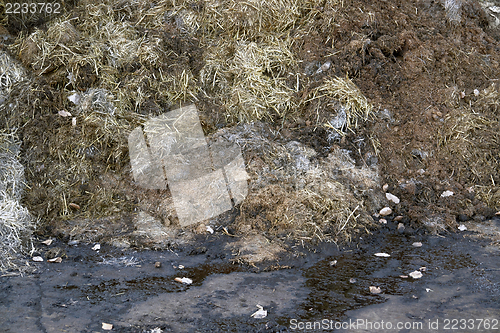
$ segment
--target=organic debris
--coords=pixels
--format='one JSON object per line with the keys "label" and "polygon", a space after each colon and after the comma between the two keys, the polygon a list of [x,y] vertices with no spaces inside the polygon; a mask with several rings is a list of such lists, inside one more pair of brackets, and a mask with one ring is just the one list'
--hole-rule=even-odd
{"label": "organic debris", "polygon": [[29,267],[21,264],[22,255],[28,254],[32,256],[34,249],[32,234],[36,225],[35,221],[27,209],[21,205],[20,201],[25,188],[24,168],[18,160],[20,152],[20,143],[14,133],[8,133],[4,131],[0,133],[0,273],[10,269],[29,270]]}
{"label": "organic debris", "polygon": [[338,120],[334,123],[330,122],[325,125],[343,135],[348,131],[354,132],[354,129],[358,128],[360,121],[362,120],[366,121],[372,114],[372,106],[358,88],[348,77],[344,78],[337,77],[335,78],[325,80],[322,85],[317,88],[313,95],[313,99],[325,97],[328,101],[326,106],[334,106],[334,101],[340,102],[340,109],[337,111],[343,114],[343,119],[339,124]]}

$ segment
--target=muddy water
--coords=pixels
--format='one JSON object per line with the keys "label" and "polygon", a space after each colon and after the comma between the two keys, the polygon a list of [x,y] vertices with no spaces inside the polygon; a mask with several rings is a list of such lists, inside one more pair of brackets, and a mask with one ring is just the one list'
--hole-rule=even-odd
{"label": "muddy water", "polygon": [[[101,323],[113,324],[113,332],[290,332],[298,331],[378,332],[500,332],[500,250],[488,242],[471,240],[468,232],[436,236],[414,233],[409,235],[388,229],[360,240],[356,247],[339,249],[333,244],[323,244],[310,251],[298,247],[290,248],[290,253],[279,262],[258,267],[245,267],[231,262],[233,254],[225,250],[223,245],[234,240],[221,235],[207,236],[196,247],[165,251],[123,251],[103,245],[99,251],[91,250],[93,244],[68,245],[61,242],[50,246],[62,248],[67,254],[60,264],[40,263],[38,274],[22,277],[1,277],[0,282],[0,332],[102,332]],[[250,317],[258,308],[260,304],[268,313],[266,318],[258,319]],[[422,279],[401,278],[416,270],[422,270]],[[173,281],[177,277],[189,277],[194,281],[191,286]],[[370,294],[370,286],[379,287],[382,293]],[[375,257],[376,252],[386,252],[391,257]],[[413,242],[422,242],[422,247],[413,247]],[[162,267],[155,267],[155,262],[160,262]]]}

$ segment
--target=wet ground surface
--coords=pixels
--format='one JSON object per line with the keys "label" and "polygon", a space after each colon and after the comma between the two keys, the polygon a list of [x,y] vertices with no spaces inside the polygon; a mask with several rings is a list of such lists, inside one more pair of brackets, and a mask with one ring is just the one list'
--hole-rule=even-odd
{"label": "wet ground surface", "polygon": [[[2,332],[102,332],[102,323],[112,323],[114,332],[259,332],[327,331],[368,332],[374,331],[417,332],[500,332],[500,249],[487,241],[473,240],[470,232],[440,235],[399,234],[395,228],[388,228],[361,240],[355,248],[338,249],[334,244],[321,244],[312,252],[299,247],[290,248],[287,257],[278,262],[256,267],[242,266],[231,261],[232,253],[224,250],[224,244],[233,240],[227,236],[214,234],[204,237],[198,247],[166,251],[124,251],[103,245],[99,251],[92,250],[93,244],[67,245],[59,240],[49,246],[65,251],[62,263],[40,263],[38,272],[28,276],[3,276],[0,280],[0,325]],[[260,319],[251,317],[258,305],[267,310],[267,317]],[[177,277],[190,277],[194,282],[189,286],[173,280]],[[416,270],[424,275],[419,279],[401,278]],[[370,294],[370,286],[381,287],[381,294]],[[388,253],[391,257],[375,257],[378,252]],[[422,242],[421,248],[412,245],[416,242]],[[493,221],[500,228],[500,218]],[[159,261],[162,267],[154,267]]]}

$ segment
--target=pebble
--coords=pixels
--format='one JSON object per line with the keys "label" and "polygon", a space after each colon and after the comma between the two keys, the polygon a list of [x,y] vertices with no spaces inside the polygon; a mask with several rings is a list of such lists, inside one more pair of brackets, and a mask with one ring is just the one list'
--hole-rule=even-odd
{"label": "pebble", "polygon": [[382,188],[385,193],[388,189],[389,187],[389,185],[388,184],[384,184]]}
{"label": "pebble", "polygon": [[453,196],[454,194],[454,192],[447,190],[445,191],[441,194],[441,197],[446,197]]}
{"label": "pebble", "polygon": [[421,247],[422,247],[422,243],[420,242],[415,242],[411,245],[414,247],[418,247],[416,248]]}
{"label": "pebble", "polygon": [[397,229],[399,233],[403,233],[405,229],[405,227],[403,223],[399,223]]}
{"label": "pebble", "polygon": [[418,279],[422,277],[424,275],[419,271],[415,271],[409,274],[409,276],[410,276],[414,279]]}
{"label": "pebble", "polygon": [[329,265],[330,263],[330,266],[336,266],[337,264],[337,260],[332,260],[334,261],[330,261]]}
{"label": "pebble", "polygon": [[382,216],[386,216],[391,214],[392,213],[392,209],[389,207],[385,207],[381,209],[379,213],[381,217]]}
{"label": "pebble", "polygon": [[396,222],[398,222],[402,220],[403,218],[403,216],[399,215],[395,217],[394,220]]}
{"label": "pebble", "polygon": [[380,218],[379,223],[386,224],[387,224],[387,220],[385,219],[381,219]]}
{"label": "pebble", "polygon": [[154,268],[160,268],[161,266],[161,262],[155,262],[154,266],[156,267]]}
{"label": "pebble", "polygon": [[399,204],[400,203],[400,199],[396,196],[390,193],[386,193],[386,196],[387,200],[394,202],[395,204]]}
{"label": "pebble", "polygon": [[74,203],[69,203],[68,206],[76,210],[79,210],[80,208],[80,206],[78,204]]}
{"label": "pebble", "polygon": [[370,286],[369,288],[371,293],[373,294],[377,294],[381,293],[381,289],[380,287]]}
{"label": "pebble", "polygon": [[350,278],[349,281],[352,285],[353,284],[357,282],[358,281],[354,278]]}

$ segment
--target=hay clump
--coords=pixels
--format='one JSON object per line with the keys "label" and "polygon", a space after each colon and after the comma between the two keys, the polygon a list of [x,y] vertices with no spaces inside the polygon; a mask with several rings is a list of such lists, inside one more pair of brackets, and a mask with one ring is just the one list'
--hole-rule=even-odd
{"label": "hay clump", "polygon": [[439,147],[438,158],[449,162],[459,182],[468,186],[476,186],[478,198],[487,203],[489,207],[499,209],[500,205],[499,187],[500,177],[500,113],[500,94],[495,84],[494,84],[481,92],[477,99],[466,106],[457,106],[446,116],[443,127],[439,134]]}
{"label": "hay clump", "polygon": [[255,42],[244,40],[225,41],[209,48],[205,56],[205,65],[200,73],[201,87],[206,96],[210,96],[225,106],[229,120],[234,121],[248,121],[264,119],[270,120],[274,117],[282,117],[287,112],[294,109],[297,105],[293,97],[294,90],[287,85],[287,72],[297,64],[296,60],[291,49],[291,40],[287,38],[281,38],[270,36],[266,40]]}
{"label": "hay clump", "polygon": [[34,250],[32,239],[32,233],[37,225],[28,210],[19,203],[25,187],[24,180],[24,168],[18,160],[20,149],[20,144],[13,133],[2,132],[0,135],[0,271],[4,272],[8,270],[18,270],[22,272],[31,269],[22,263],[22,256],[27,254],[31,255]]}
{"label": "hay clump", "polygon": [[374,188],[378,182],[378,171],[374,169],[356,167],[346,151],[336,150],[326,158],[320,160],[313,149],[295,141],[281,143],[271,140],[268,126],[260,122],[255,122],[216,133],[234,141],[244,148],[245,159],[249,161],[246,168],[251,178],[249,186],[249,194],[240,207],[241,213],[235,223],[240,230],[252,229],[265,232],[270,235],[297,240],[315,240],[337,242],[350,241],[356,234],[373,227],[373,220],[369,214],[377,208],[366,197],[370,188]]}
{"label": "hay clump", "polygon": [[27,79],[26,72],[22,66],[16,62],[4,51],[0,50],[0,106],[6,100],[12,91],[14,85],[21,82],[25,81]]}
{"label": "hay clump", "polygon": [[354,133],[354,129],[358,127],[358,124],[361,120],[366,121],[372,114],[372,105],[368,102],[366,98],[356,85],[346,76],[346,78],[336,77],[332,79],[327,79],[316,89],[312,93],[312,97],[309,101],[317,99],[319,100],[317,108],[325,106],[336,111],[336,116],[324,125],[334,130],[339,134],[343,136],[349,131]]}

